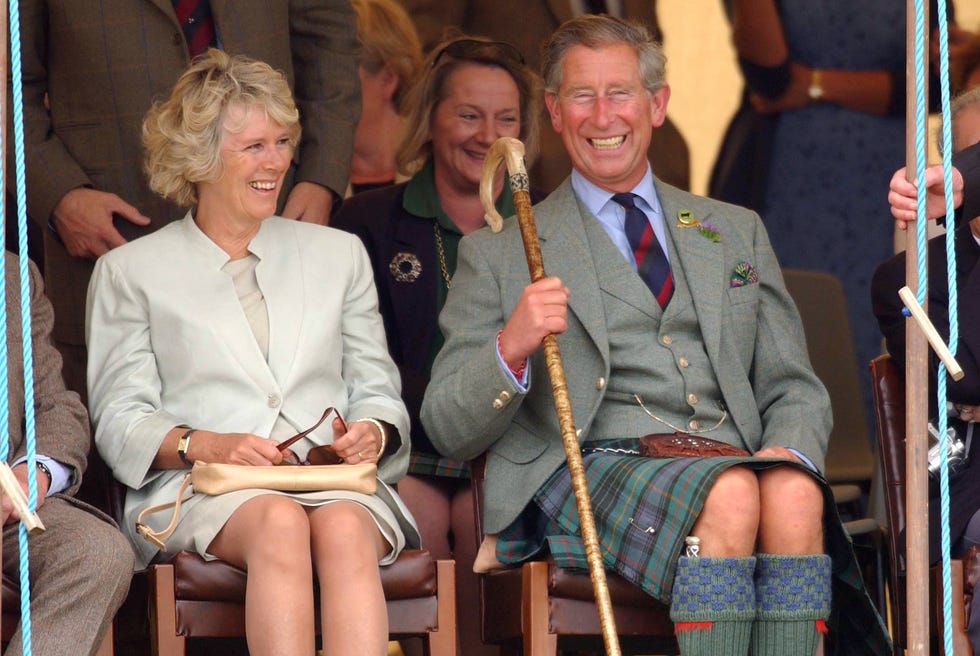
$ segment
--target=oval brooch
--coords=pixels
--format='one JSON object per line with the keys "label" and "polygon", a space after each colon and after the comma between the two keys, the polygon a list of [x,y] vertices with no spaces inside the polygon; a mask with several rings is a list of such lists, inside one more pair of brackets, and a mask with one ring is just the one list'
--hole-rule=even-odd
{"label": "oval brooch", "polygon": [[412,253],[400,252],[394,256],[389,264],[389,270],[394,279],[398,282],[408,283],[415,282],[420,276],[422,269],[421,263],[416,255]]}

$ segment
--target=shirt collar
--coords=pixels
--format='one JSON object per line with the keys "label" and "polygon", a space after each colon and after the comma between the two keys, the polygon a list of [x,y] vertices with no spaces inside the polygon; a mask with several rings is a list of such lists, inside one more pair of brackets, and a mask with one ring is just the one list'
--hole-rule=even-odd
{"label": "shirt collar", "polygon": [[[574,168],[571,175],[571,183],[576,195],[586,206],[594,216],[598,216],[607,203],[611,201],[613,193],[601,188],[589,181]],[[639,197],[638,207],[648,213],[652,213],[658,216],[662,216],[662,209],[657,195],[651,168],[648,163],[646,171],[642,179],[631,191]]]}

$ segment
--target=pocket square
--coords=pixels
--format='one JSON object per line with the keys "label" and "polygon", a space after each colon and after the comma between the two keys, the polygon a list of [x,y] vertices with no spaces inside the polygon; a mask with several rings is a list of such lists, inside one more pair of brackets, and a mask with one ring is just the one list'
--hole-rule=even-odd
{"label": "pocket square", "polygon": [[730,278],[730,287],[734,288],[757,283],[759,279],[758,271],[748,261],[737,264]]}

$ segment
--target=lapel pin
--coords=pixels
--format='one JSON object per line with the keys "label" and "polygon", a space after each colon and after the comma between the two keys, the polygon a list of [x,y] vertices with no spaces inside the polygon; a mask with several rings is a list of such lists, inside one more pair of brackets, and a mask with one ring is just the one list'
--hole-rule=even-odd
{"label": "lapel pin", "polygon": [[392,276],[397,282],[406,283],[413,283],[418,279],[422,271],[422,265],[418,258],[415,254],[406,252],[397,252],[389,263],[389,271]]}
{"label": "lapel pin", "polygon": [[689,209],[683,209],[678,212],[677,216],[678,222],[678,227],[692,227],[700,225],[700,222]]}

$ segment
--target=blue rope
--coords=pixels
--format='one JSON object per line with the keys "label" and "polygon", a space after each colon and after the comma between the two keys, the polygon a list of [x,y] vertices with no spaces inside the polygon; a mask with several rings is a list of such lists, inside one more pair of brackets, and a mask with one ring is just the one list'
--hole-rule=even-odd
{"label": "blue rope", "polygon": [[[28,472],[28,507],[33,513],[37,506],[37,485],[33,362],[26,213],[26,196],[21,55],[19,0],[9,0],[9,6],[11,66],[13,98],[13,117],[15,160],[15,178],[18,213],[18,235],[21,325],[22,330],[25,421],[25,436]],[[19,564],[23,655],[28,656],[32,655],[28,537],[26,527],[21,521],[18,532],[19,544]],[[2,399],[4,427],[8,400],[5,392]],[[6,329],[5,307],[1,328]]]}
{"label": "blue rope", "polygon": [[[948,65],[948,42],[947,19],[945,2],[939,1],[937,5],[942,121],[942,159],[947,231],[945,239],[948,288],[949,349],[954,356],[958,347],[958,297],[956,281],[956,260],[954,244],[951,156],[952,149]],[[926,272],[926,255],[925,130],[925,66],[923,54],[925,50],[924,0],[915,0],[915,54],[916,130],[915,139],[917,188],[921,191],[917,196],[916,238],[918,253],[918,277],[917,300],[921,304],[925,301],[927,289]],[[942,580],[943,584],[943,629],[944,653],[953,654],[951,564],[949,524],[949,486],[947,430],[947,372],[944,364],[940,362],[937,374],[937,397],[940,464],[940,524]]]}

